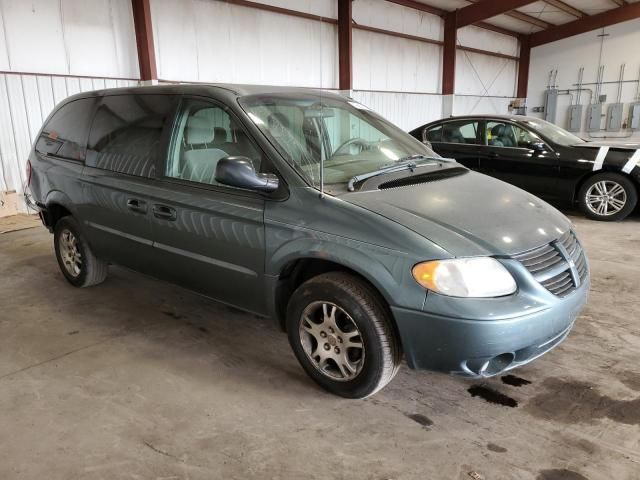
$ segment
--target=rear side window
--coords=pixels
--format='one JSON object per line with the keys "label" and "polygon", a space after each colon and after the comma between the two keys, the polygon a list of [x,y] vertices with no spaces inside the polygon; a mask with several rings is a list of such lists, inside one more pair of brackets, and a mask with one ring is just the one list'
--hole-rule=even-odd
{"label": "rear side window", "polygon": [[86,164],[89,166],[135,176],[152,177],[155,171],[155,163],[159,153],[162,132],[173,111],[175,97],[168,95],[118,95],[104,97],[99,105],[91,127],[89,138]]}
{"label": "rear side window", "polygon": [[54,113],[43,129],[36,143],[35,150],[41,154],[50,155],[71,160],[81,161],[85,159],[87,136],[93,108],[96,98],[87,98],[73,101],[64,105]]}

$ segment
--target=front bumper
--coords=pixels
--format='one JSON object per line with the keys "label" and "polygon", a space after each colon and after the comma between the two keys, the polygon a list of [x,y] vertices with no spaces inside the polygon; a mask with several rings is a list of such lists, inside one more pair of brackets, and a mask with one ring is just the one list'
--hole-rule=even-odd
{"label": "front bumper", "polygon": [[[478,319],[434,313],[391,307],[397,324],[407,362],[411,368],[436,370],[471,377],[489,377],[527,363],[547,352],[564,340],[587,301],[589,285],[587,281],[565,298],[547,297],[552,301],[539,303],[530,314],[523,306],[522,298],[500,299],[467,300],[475,303],[476,308],[481,305],[482,314],[478,313]],[[512,317],[503,314],[513,302]],[[465,299],[454,299],[452,303],[463,303]],[[502,310],[502,315],[492,315],[494,311]],[[450,313],[454,313],[456,309],[451,307]],[[440,298],[441,303],[448,300]]]}

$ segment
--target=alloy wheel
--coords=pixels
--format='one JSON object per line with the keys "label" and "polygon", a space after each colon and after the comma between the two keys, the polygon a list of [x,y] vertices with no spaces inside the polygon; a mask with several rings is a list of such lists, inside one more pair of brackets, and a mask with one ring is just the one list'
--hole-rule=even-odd
{"label": "alloy wheel", "polygon": [[59,246],[60,256],[65,269],[71,276],[76,277],[81,274],[82,264],[82,257],[76,236],[69,230],[64,229],[61,233],[59,239]]}
{"label": "alloy wheel", "polygon": [[354,379],[362,370],[365,358],[365,351],[362,336],[351,316],[342,308],[331,302],[317,301],[309,304],[303,311],[299,329],[299,334],[302,347],[308,358],[321,373],[333,380],[342,381],[349,381]]}
{"label": "alloy wheel", "polygon": [[595,214],[601,216],[609,216],[617,214],[625,207],[627,200],[627,194],[623,186],[616,182],[611,180],[602,180],[593,184],[586,192],[586,206]]}

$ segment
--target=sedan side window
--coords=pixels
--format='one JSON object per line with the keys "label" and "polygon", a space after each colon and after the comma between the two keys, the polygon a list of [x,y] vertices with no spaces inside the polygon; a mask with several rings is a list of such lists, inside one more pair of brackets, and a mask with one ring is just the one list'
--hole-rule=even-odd
{"label": "sedan side window", "polygon": [[184,104],[178,119],[177,126],[165,172],[165,176],[195,182],[213,185],[222,185],[215,181],[215,173],[217,164],[220,159],[231,156],[241,156],[249,158],[252,162],[256,171],[260,171],[261,155],[242,128],[223,107],[199,100],[187,100]]}
{"label": "sedan side window", "polygon": [[477,121],[461,120],[463,121],[455,121],[444,123],[442,126],[442,138],[441,142],[448,143],[473,144],[478,144],[478,128],[479,122]]}
{"label": "sedan side window", "polygon": [[532,144],[543,142],[539,137],[530,131],[508,122],[492,121],[488,121],[486,130],[487,132],[486,144],[499,147],[518,148],[531,148]]}

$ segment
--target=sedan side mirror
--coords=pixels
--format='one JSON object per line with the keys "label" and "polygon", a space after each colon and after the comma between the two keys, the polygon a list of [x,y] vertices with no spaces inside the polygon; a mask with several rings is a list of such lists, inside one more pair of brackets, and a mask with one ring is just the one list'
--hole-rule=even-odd
{"label": "sedan side mirror", "polygon": [[547,148],[546,147],[545,143],[541,142],[533,142],[531,143],[530,144],[530,148],[535,151],[537,152],[541,152],[545,150]]}
{"label": "sedan side mirror", "polygon": [[219,160],[216,167],[215,176],[215,180],[220,183],[225,185],[264,192],[272,192],[278,189],[279,184],[279,180],[276,175],[269,173],[257,173],[252,162],[249,158],[242,156],[229,156]]}

